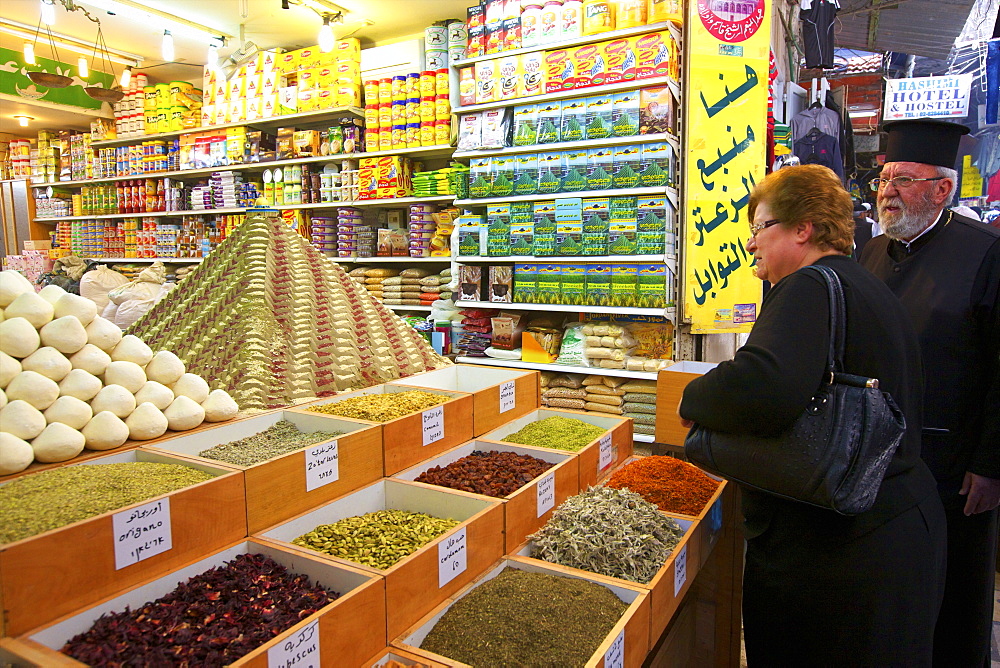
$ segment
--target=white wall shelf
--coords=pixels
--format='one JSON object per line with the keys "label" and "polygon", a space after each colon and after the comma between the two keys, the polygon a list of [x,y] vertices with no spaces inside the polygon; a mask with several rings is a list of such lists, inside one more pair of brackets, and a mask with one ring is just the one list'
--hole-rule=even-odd
{"label": "white wall shelf", "polygon": [[[671,76],[658,76],[584,88],[565,90],[528,97],[504,100],[458,107],[454,111],[459,114],[463,114],[477,111],[550,101],[592,96],[611,92],[628,91],[658,86],[667,85],[676,99],[680,99],[680,92],[678,84]],[[503,54],[495,54],[496,58]]]}
{"label": "white wall shelf", "polygon": [[630,371],[621,369],[608,369],[593,367],[571,366],[567,365],[534,363],[515,360],[500,360],[502,359],[458,356],[456,362],[464,364],[476,364],[490,366],[531,369],[564,373],[577,373],[652,380],[657,380],[657,372]]}
{"label": "white wall shelf", "polygon": [[456,206],[474,207],[515,202],[557,200],[555,199],[578,198],[619,197],[629,196],[664,195],[676,206],[677,196],[677,191],[671,187],[661,186],[648,187],[581,191],[573,192],[541,193],[529,195],[517,195],[502,197],[455,199]]}
{"label": "white wall shelf", "polygon": [[454,303],[461,308],[483,308],[494,309],[584,313],[592,313],[630,315],[642,315],[673,318],[676,310],[672,308],[652,308],[609,306],[548,304],[538,303],[511,303],[465,300],[459,300]]}
{"label": "white wall shelf", "polygon": [[461,263],[467,263],[528,262],[557,263],[570,263],[619,262],[623,263],[638,262],[661,263],[668,260],[674,260],[674,255],[604,255],[602,256],[455,256],[454,261]]}
{"label": "white wall shelf", "polygon": [[675,151],[679,151],[679,141],[675,135],[668,133],[656,133],[654,134],[641,134],[623,137],[613,137],[567,142],[558,142],[546,144],[537,144],[522,146],[512,146],[496,149],[455,152],[452,157],[462,159],[492,157],[513,154],[520,154],[551,151],[556,150],[570,150],[578,148],[592,148],[596,145],[605,146],[614,146],[660,142],[668,142],[674,147]]}

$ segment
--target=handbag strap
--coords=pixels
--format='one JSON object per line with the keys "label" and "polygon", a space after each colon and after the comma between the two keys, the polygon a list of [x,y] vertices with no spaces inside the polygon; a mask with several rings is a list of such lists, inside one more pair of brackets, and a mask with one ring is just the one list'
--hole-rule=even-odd
{"label": "handbag strap", "polygon": [[843,371],[843,359],[846,336],[846,309],[843,288],[838,275],[828,267],[820,265],[810,265],[804,268],[818,272],[827,286],[829,302],[831,335],[827,361],[828,370],[832,375]]}

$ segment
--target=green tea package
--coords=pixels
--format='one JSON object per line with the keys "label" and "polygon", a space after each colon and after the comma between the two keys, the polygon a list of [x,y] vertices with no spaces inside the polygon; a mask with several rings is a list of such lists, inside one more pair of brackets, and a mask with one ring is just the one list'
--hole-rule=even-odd
{"label": "green tea package", "polygon": [[559,192],[565,172],[566,167],[565,162],[565,153],[561,151],[553,151],[538,154],[538,181],[537,192],[543,194],[547,194]]}
{"label": "green tea package", "polygon": [[675,251],[674,235],[673,230],[675,218],[672,205],[666,197],[658,196],[638,197],[637,214],[637,235],[638,255],[673,255]]}
{"label": "green tea package", "polygon": [[474,158],[470,160],[469,183],[469,193],[471,198],[484,198],[490,196],[492,188],[492,158]]}
{"label": "green tea package", "polygon": [[676,101],[668,86],[641,88],[640,95],[640,134],[674,133],[674,123],[676,115]]}
{"label": "green tea package", "polygon": [[514,288],[513,301],[516,303],[533,303],[537,302],[537,279],[538,265],[531,263],[516,263],[514,266]]}
{"label": "green tea package", "polygon": [[536,277],[536,291],[535,296],[538,303],[549,304],[559,304],[561,299],[561,286],[562,266],[557,264],[543,264],[538,266]]}
{"label": "green tea package", "polygon": [[587,120],[587,103],[586,98],[576,98],[578,99],[566,100],[561,103],[561,142],[579,141],[586,138],[585,132]]}
{"label": "green tea package", "polygon": [[645,308],[664,308],[666,301],[665,297],[667,268],[665,264],[659,263],[637,265],[636,300],[638,306]]}
{"label": "green tea package", "polygon": [[599,256],[607,254],[610,213],[609,198],[584,198],[582,207],[583,213],[582,248],[582,255],[593,256]]}
{"label": "green tea package", "polygon": [[586,282],[586,265],[578,264],[563,265],[561,275],[561,303],[568,305],[582,305],[587,303]]}
{"label": "green tea package", "polygon": [[536,105],[537,112],[537,144],[543,144],[555,143],[560,141],[561,111],[561,103],[558,101],[541,103]]}
{"label": "green tea package", "polygon": [[640,147],[636,145],[627,145],[614,147],[614,171],[611,181],[611,188],[616,189],[623,189],[640,187],[640,179],[638,171],[641,167],[640,163],[641,155]]}
{"label": "green tea package", "polygon": [[565,152],[566,170],[561,185],[561,191],[566,192],[577,192],[589,189],[587,177],[588,169],[588,150],[584,148],[570,150]]}
{"label": "green tea package", "polygon": [[496,197],[504,197],[512,195],[514,191],[515,169],[514,162],[514,156],[509,155],[505,156],[496,156],[492,158],[492,164],[491,168],[492,174],[491,196]]}
{"label": "green tea package", "polygon": [[586,265],[586,280],[587,304],[598,306],[610,306],[610,299],[612,268],[611,264],[600,263]]}
{"label": "green tea package", "polygon": [[471,113],[461,116],[459,127],[459,134],[457,146],[457,150],[462,151],[472,151],[479,150],[482,146],[482,113]]}
{"label": "green tea package", "polygon": [[533,252],[534,223],[532,207],[530,202],[516,202],[511,204],[511,233],[510,242],[511,254],[517,256],[530,256]]}
{"label": "green tea package", "polygon": [[673,169],[674,153],[672,145],[666,141],[641,145],[641,151],[639,177],[639,187],[673,186]]}
{"label": "green tea package", "polygon": [[635,218],[612,218],[609,223],[608,242],[608,255],[632,255],[637,254],[637,226]]}
{"label": "green tea package", "polygon": [[583,249],[582,244],[582,219],[576,219],[574,220],[557,220],[556,225],[556,250],[557,254],[567,256],[576,255],[580,255]]}
{"label": "green tea package", "polygon": [[537,154],[531,153],[526,154],[518,154],[513,156],[514,164],[514,180],[513,193],[516,195],[531,195],[537,193],[538,179]]}
{"label": "green tea package", "polygon": [[491,205],[487,207],[487,256],[510,256],[510,204],[504,204],[500,205]]}
{"label": "green tea package", "polygon": [[537,116],[537,105],[533,104],[521,105],[514,107],[513,116],[514,127],[513,138],[513,146],[529,146],[537,143],[538,129]]}
{"label": "green tea package", "polygon": [[613,133],[613,94],[608,94],[599,96],[587,98],[586,139],[601,139],[611,137]]}
{"label": "green tea package", "polygon": [[637,280],[637,266],[632,264],[614,264],[612,268],[610,286],[610,306],[636,307],[637,292],[636,288]]}
{"label": "green tea package", "polygon": [[639,91],[630,91],[614,94],[612,102],[613,107],[612,120],[612,136],[619,137],[633,136],[639,134],[639,119],[640,97]]}
{"label": "green tea package", "polygon": [[556,209],[554,200],[533,202],[534,235],[533,242],[533,253],[537,258],[555,255],[556,229],[555,215]]}
{"label": "green tea package", "polygon": [[587,178],[588,186],[588,190],[603,190],[612,188],[612,176],[614,169],[614,149],[611,147],[604,147],[600,148],[592,148],[587,151],[588,159],[588,173]]}
{"label": "green tea package", "polygon": [[470,214],[464,214],[457,219],[459,248],[458,255],[474,257],[483,255],[486,229],[483,216]]}

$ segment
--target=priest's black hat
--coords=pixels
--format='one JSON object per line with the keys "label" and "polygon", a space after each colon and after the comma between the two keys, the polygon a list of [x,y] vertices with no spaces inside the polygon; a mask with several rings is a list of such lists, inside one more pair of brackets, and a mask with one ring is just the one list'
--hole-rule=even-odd
{"label": "priest's black hat", "polygon": [[961,137],[969,133],[969,129],[962,125],[934,119],[909,119],[889,122],[883,126],[888,135],[885,162],[916,162],[951,168],[955,167]]}

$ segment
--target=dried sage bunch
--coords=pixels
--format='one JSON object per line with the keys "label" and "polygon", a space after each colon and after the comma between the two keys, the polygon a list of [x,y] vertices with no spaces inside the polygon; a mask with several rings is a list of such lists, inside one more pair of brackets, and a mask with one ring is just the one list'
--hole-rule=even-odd
{"label": "dried sage bunch", "polygon": [[528,537],[532,542],[532,557],[574,568],[645,584],[649,582],[666,561],[683,536],[683,530],[677,522],[660,512],[657,506],[646,501],[639,495],[626,489],[592,488],[568,499],[556,509],[548,522],[538,532]]}

